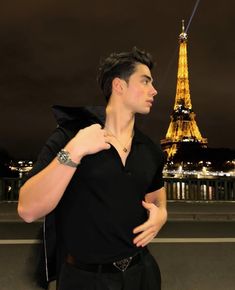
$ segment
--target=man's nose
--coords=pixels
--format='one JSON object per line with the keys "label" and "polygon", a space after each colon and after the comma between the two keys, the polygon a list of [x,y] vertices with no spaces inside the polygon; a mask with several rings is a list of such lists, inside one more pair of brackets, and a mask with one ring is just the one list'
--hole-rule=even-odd
{"label": "man's nose", "polygon": [[157,91],[152,84],[151,96],[152,94],[153,97],[157,95],[158,92]]}

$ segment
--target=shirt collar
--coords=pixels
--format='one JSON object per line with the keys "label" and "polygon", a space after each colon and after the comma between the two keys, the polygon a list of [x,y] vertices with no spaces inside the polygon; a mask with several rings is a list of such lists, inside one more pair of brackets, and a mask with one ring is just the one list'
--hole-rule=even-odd
{"label": "shirt collar", "polygon": [[[91,122],[92,123],[98,123],[104,126],[106,117],[106,113],[105,106],[95,106],[73,107],[69,107],[57,105],[52,106],[52,110],[57,121],[58,125],[62,126],[66,123],[71,122],[75,122],[79,124],[79,122],[81,122],[85,119]],[[144,143],[146,139],[146,138],[142,132],[137,128],[136,124],[134,124],[134,132],[133,142],[136,143]]]}
{"label": "shirt collar", "polygon": [[[89,106],[91,107],[86,107],[86,109],[97,117],[104,127],[106,116],[106,111],[104,106]],[[136,143],[144,143],[144,136],[137,127],[135,123],[134,125],[134,132],[133,142]]]}

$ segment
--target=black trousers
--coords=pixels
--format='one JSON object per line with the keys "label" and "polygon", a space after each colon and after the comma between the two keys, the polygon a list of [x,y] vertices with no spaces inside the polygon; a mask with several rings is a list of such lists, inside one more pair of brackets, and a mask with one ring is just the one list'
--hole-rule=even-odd
{"label": "black trousers", "polygon": [[65,263],[62,267],[57,290],[161,290],[161,277],[159,268],[157,263],[151,254],[147,253],[146,255],[142,255],[140,262],[127,269],[125,272],[111,273],[97,273],[81,270],[69,264]]}

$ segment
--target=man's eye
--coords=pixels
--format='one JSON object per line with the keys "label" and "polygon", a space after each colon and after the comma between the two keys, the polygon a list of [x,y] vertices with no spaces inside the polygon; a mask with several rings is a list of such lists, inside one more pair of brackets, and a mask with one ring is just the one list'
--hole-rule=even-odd
{"label": "man's eye", "polygon": [[144,80],[144,84],[148,84],[149,81],[148,80]]}

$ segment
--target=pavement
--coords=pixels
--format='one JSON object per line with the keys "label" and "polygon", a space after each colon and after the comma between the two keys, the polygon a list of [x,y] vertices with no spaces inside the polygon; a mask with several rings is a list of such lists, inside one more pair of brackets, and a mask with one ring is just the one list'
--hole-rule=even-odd
{"label": "pavement", "polygon": [[[170,201],[168,204],[168,222],[159,233],[157,238],[152,241],[149,245],[150,251],[160,266],[162,278],[162,290],[234,290],[235,280],[234,272],[235,266],[235,202],[183,202],[179,201],[175,202]],[[0,202],[0,209],[0,289],[3,290],[40,290],[33,279],[34,271],[38,261],[38,254],[40,244],[36,243],[38,238],[38,232],[41,226],[42,220],[29,224],[25,223],[18,217],[17,210],[17,202]],[[55,290],[56,287],[53,281],[50,285],[49,290]]]}
{"label": "pavement", "polygon": [[[202,202],[196,201],[192,202],[184,201],[168,201],[168,221],[235,221],[235,201],[221,202],[204,201]],[[17,213],[17,202],[0,202],[0,222],[23,222],[20,218]],[[40,223],[43,220],[39,220]]]}

